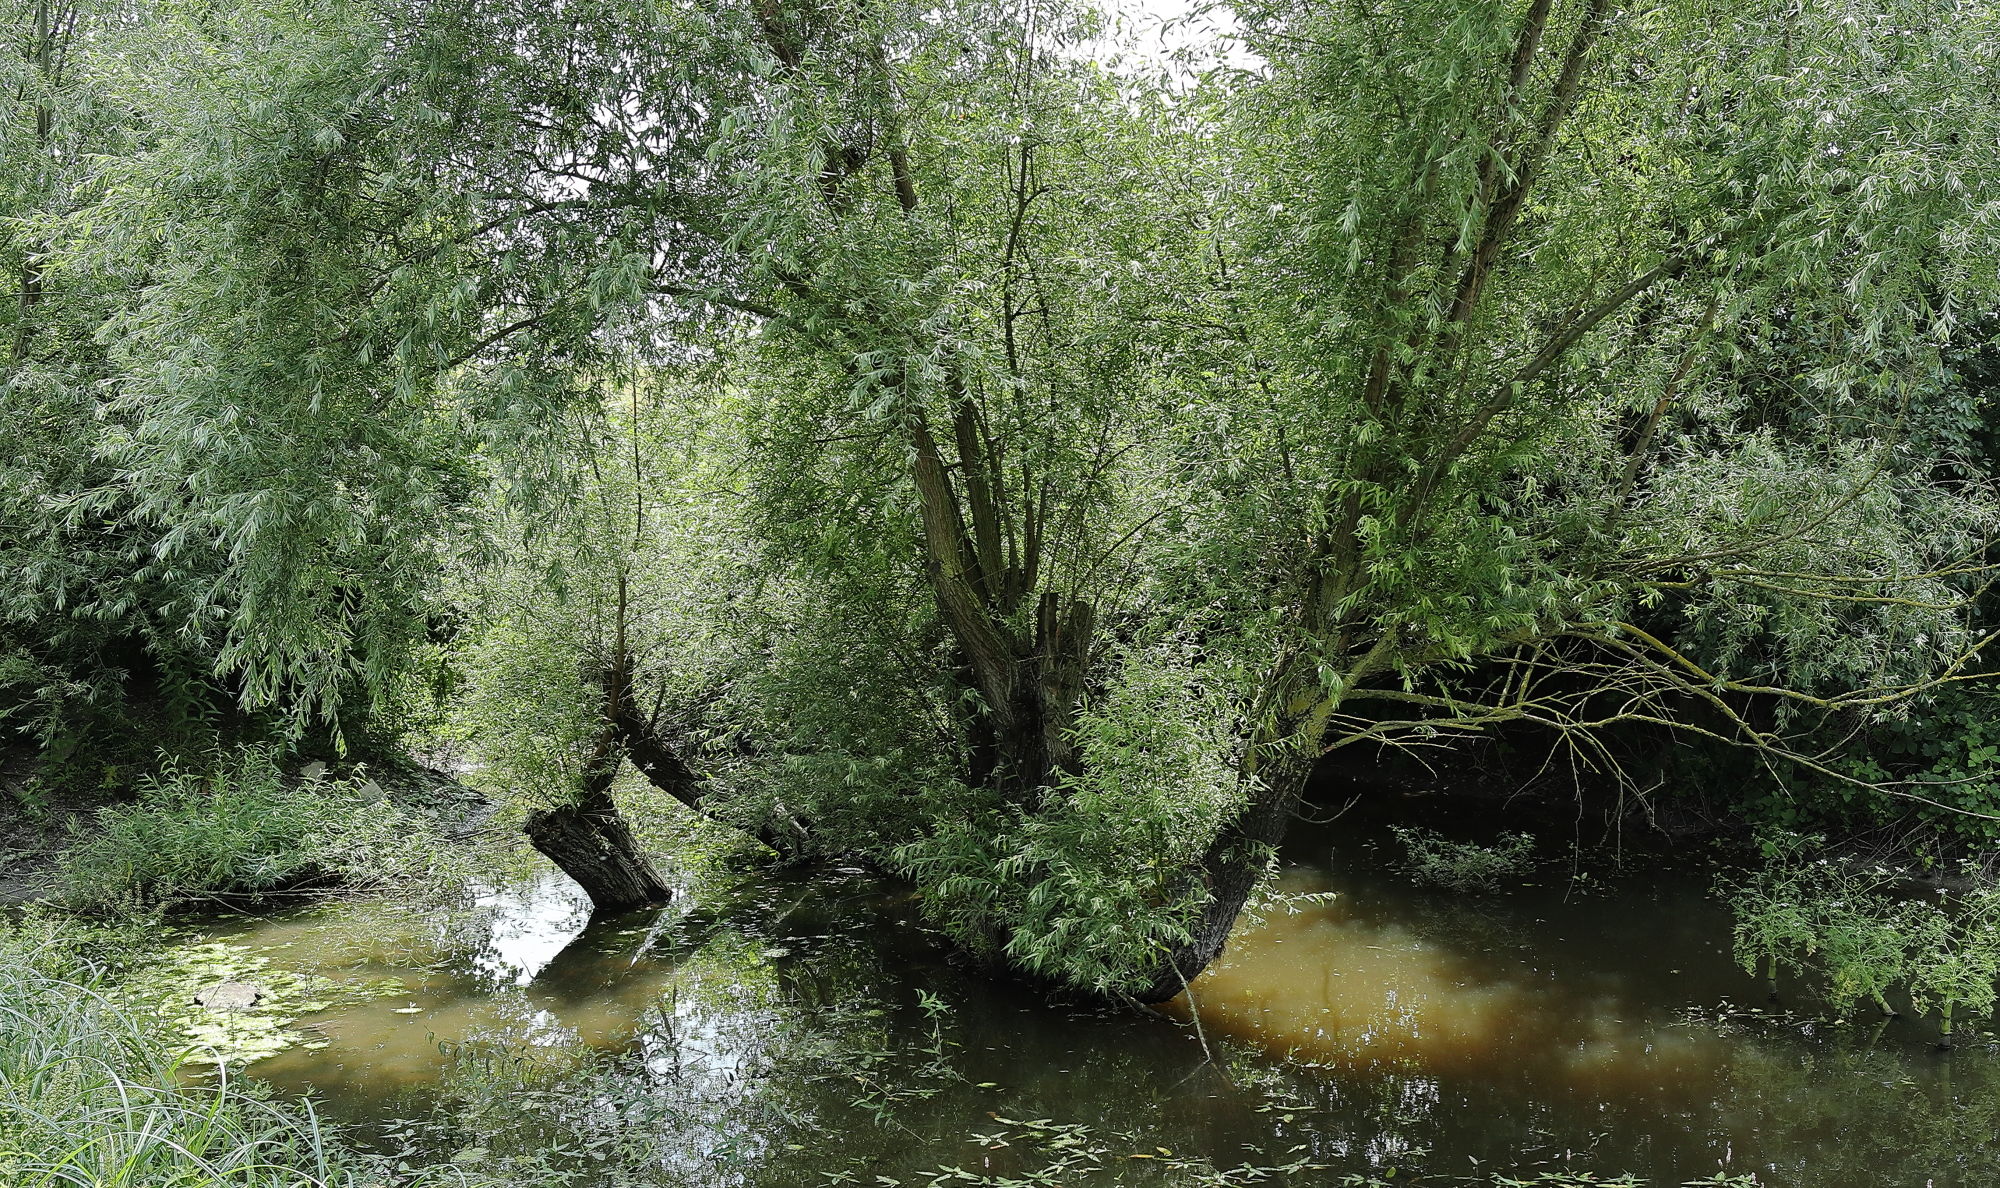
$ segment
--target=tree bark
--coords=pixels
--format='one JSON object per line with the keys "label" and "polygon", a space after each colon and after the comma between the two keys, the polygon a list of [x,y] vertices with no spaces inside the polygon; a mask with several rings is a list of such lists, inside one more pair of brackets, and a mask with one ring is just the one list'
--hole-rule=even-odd
{"label": "tree bark", "polygon": [[636,846],[629,829],[608,795],[598,794],[571,805],[532,813],[524,829],[532,845],[586,890],[596,914],[612,914],[666,901],[672,894]]}
{"label": "tree bark", "polygon": [[781,855],[793,858],[805,850],[811,838],[808,829],[780,805],[774,806],[772,817],[760,823],[747,825],[718,816],[707,801],[708,784],[660,734],[656,725],[643,714],[627,693],[614,714],[612,726],[618,741],[638,771],[660,790],[701,816],[743,831]]}
{"label": "tree bark", "polygon": [[1271,858],[1287,832],[1315,761],[1312,752],[1292,751],[1270,760],[1256,778],[1258,787],[1243,811],[1219,832],[1202,856],[1197,872],[1208,893],[1189,940],[1163,956],[1146,983],[1130,994],[1142,1004],[1158,1004],[1185,992],[1190,982],[1222,954],[1238,916],[1263,879]]}
{"label": "tree bark", "polygon": [[[43,298],[45,267],[39,245],[31,245],[23,260],[20,271],[16,330],[11,356],[14,366],[26,364],[37,309]],[[48,148],[53,129],[53,113],[46,93],[55,80],[52,62],[54,35],[47,0],[36,5],[36,32],[37,44],[35,60],[43,93],[35,108],[34,142],[39,150],[43,167],[53,169],[48,162]]]}
{"label": "tree bark", "polygon": [[531,812],[523,828],[531,844],[581,886],[591,900],[595,914],[612,914],[667,901],[672,893],[641,852],[611,796],[610,786],[624,755],[607,732],[587,768],[581,795],[573,804]]}

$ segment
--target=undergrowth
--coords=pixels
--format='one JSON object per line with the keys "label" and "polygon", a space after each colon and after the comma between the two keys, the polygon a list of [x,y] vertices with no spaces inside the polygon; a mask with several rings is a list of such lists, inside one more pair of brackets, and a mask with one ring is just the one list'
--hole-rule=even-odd
{"label": "undergrowth", "polygon": [[1532,867],[1534,840],[1528,833],[1512,833],[1499,836],[1490,846],[1474,842],[1454,842],[1433,831],[1415,827],[1395,827],[1391,830],[1406,849],[1405,871],[1417,883],[1464,892],[1491,892],[1505,879],[1521,877]]}
{"label": "undergrowth", "polygon": [[157,911],[205,900],[258,897],[282,891],[334,885],[374,884],[430,872],[442,854],[427,817],[392,803],[371,780],[320,775],[304,778],[286,775],[269,749],[245,748],[199,768],[170,763],[142,782],[135,802],[100,809],[87,825],[78,825],[58,872],[61,902],[75,910],[109,915]]}
{"label": "undergrowth", "polygon": [[1741,879],[1725,880],[1720,889],[1735,911],[1734,954],[1747,973],[1762,973],[1776,997],[1780,973],[1797,974],[1818,985],[1829,1003],[1844,1014],[1858,1003],[1872,1003],[1886,1016],[1898,1013],[1890,995],[1900,988],[1915,1014],[1937,1013],[1942,1045],[1950,1046],[1958,1012],[1989,1016],[2000,1002],[2000,889],[1969,865],[1963,874],[1968,885],[1956,894],[1908,895],[1898,874],[1889,868],[1855,866],[1824,855],[1822,838],[1782,834],[1767,842],[1768,859],[1762,867]]}

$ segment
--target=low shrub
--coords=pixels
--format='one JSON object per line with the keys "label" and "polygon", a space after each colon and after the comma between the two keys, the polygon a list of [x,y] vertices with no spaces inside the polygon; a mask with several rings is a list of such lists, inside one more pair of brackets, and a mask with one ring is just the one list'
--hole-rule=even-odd
{"label": "low shrub", "polygon": [[1532,867],[1533,837],[1524,833],[1503,834],[1491,846],[1472,842],[1454,842],[1431,830],[1414,827],[1394,827],[1392,831],[1406,850],[1405,872],[1418,883],[1465,892],[1494,891],[1503,880],[1522,876]]}
{"label": "low shrub", "polygon": [[428,868],[437,851],[427,821],[390,803],[371,782],[286,776],[269,749],[245,748],[200,770],[170,764],[141,783],[136,802],[101,809],[87,825],[79,826],[59,870],[61,901],[75,910],[114,913],[167,909],[200,900],[254,897],[284,890],[336,884],[375,883]]}

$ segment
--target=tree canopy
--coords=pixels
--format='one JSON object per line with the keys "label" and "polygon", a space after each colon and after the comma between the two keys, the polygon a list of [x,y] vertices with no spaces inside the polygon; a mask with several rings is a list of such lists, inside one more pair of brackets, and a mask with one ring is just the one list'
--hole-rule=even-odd
{"label": "tree canopy", "polygon": [[1096,995],[1166,999],[1216,956],[1325,757],[1525,728],[1581,776],[1632,783],[1620,731],[1737,745],[1817,780],[1963,815],[1983,811],[1847,763],[1832,742],[1986,686],[1995,465],[1987,441],[2000,181],[1999,9],[1981,0],[1289,0],[1233,6],[1238,53],[1161,68],[1105,55],[1116,26],[1085,3],[813,4],[752,0],[490,4],[320,0],[192,6],[31,0],[4,41],[0,213],[7,451],[0,461],[0,719],[55,741],[89,701],[114,714],[173,688],[182,719],[343,747],[408,728],[424,704],[537,799],[540,843],[573,812],[618,830],[609,783],[625,761],[687,805],[793,856],[850,853],[917,882],[932,920],[982,959]]}

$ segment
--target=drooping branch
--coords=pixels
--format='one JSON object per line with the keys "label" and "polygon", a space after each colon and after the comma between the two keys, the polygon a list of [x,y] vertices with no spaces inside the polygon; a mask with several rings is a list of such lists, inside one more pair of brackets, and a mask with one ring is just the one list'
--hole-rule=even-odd
{"label": "drooping branch", "polygon": [[[1940,803],[1910,791],[1910,781],[1867,781],[1834,767],[1777,732],[1754,725],[1745,707],[1759,700],[1784,700],[1825,713],[1880,709],[1963,681],[1992,679],[2000,673],[1971,670],[1979,654],[2000,639],[2000,632],[1989,633],[1967,644],[1932,675],[1898,684],[1825,695],[1733,679],[1707,669],[1653,634],[1626,622],[1578,623],[1524,642],[1491,660],[1502,668],[1488,695],[1429,692],[1401,686],[1361,687],[1346,693],[1342,704],[1391,703],[1426,711],[1413,718],[1385,718],[1341,712],[1324,748],[1327,752],[1364,742],[1400,745],[1441,734],[1476,734],[1513,722],[1552,730],[1570,747],[1588,749],[1598,757],[1597,769],[1635,788],[1603,742],[1604,732],[1620,726],[1643,725],[1697,735],[1797,766],[1834,781],[1972,817],[2000,820],[1978,811]],[[1699,705],[1712,725],[1687,714],[1688,705]]]}

